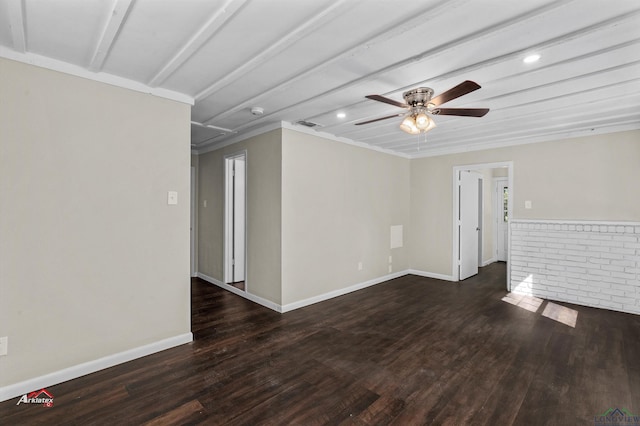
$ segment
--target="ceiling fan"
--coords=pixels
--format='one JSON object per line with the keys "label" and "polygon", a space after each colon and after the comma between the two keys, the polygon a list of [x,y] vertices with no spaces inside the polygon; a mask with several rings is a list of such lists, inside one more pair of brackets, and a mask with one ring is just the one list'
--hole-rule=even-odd
{"label": "ceiling fan", "polygon": [[405,116],[400,126],[402,130],[410,134],[417,134],[428,131],[436,126],[434,121],[430,115],[451,115],[460,116],[481,117],[485,115],[489,112],[489,108],[439,108],[440,105],[481,88],[481,86],[472,81],[467,80],[433,98],[434,90],[427,87],[420,87],[403,93],[404,102],[399,102],[389,98],[379,95],[368,95],[366,98],[396,106],[409,111],[392,115],[357,123],[354,125],[362,125],[401,116]]}

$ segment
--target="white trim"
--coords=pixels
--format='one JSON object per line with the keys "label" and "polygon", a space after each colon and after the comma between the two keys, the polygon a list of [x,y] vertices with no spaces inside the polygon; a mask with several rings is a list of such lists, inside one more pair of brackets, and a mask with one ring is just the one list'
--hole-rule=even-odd
{"label": "white trim", "polygon": [[196,146],[192,148],[199,154],[211,152],[262,134],[278,129],[284,129],[291,130],[306,134],[320,137],[326,139],[346,144],[376,151],[399,157],[408,159],[412,158],[410,155],[357,141],[348,138],[335,136],[335,135],[292,123],[283,121],[259,127],[249,132],[234,137],[218,144],[212,144],[200,149]]}
{"label": "white trim", "polygon": [[221,288],[229,291],[233,293],[246,299],[278,312],[282,312],[282,308],[279,304],[239,289],[230,285],[223,283],[223,282],[199,272],[198,272],[197,276],[202,279]]}
{"label": "white trim", "polygon": [[515,219],[510,221],[512,223],[531,223],[548,224],[552,224],[585,225],[595,225],[618,226],[640,226],[640,222],[626,221],[614,221],[592,220],[560,220],[556,219],[552,220],[544,219]]}
{"label": "white trim", "polygon": [[87,79],[127,89],[168,99],[191,105],[194,105],[194,97],[181,93],[157,87],[151,87],[139,82],[125,78],[103,72],[93,72],[79,66],[43,56],[31,53],[22,53],[14,51],[4,46],[0,46],[0,57],[20,62]]}
{"label": "white trim", "polygon": [[168,349],[188,343],[193,342],[193,336],[191,332],[172,337],[114,354],[80,364],[0,388],[0,402],[16,397],[35,390],[51,386],[111,367],[120,364],[152,354]]}
{"label": "white trim", "polygon": [[383,148],[378,146],[356,141],[345,137],[339,137],[329,133],[293,123],[286,122],[282,122],[282,128],[324,138],[330,140],[350,145],[368,149],[407,159],[411,158],[411,156],[407,154]]}
{"label": "white trim", "polygon": [[[508,176],[502,176],[498,177],[493,177],[492,182],[493,195],[497,198],[494,201],[492,208],[492,218],[494,230],[493,236],[494,240],[494,251],[495,261],[498,261],[498,241],[505,236],[499,234],[500,230],[498,229],[503,225],[497,225],[503,221],[503,212],[502,208],[503,198],[503,194],[498,192],[498,188],[502,185],[501,182],[506,182],[508,190],[508,201],[511,196],[511,190],[509,187],[509,181]],[[507,226],[507,234],[509,234],[509,223],[503,226]],[[508,247],[506,249],[505,258],[507,257]]]}
{"label": "white trim", "polygon": [[409,275],[410,274],[428,278],[430,278],[447,281],[453,282],[456,281],[452,275],[448,275],[435,273],[431,272],[417,270],[413,269],[410,269],[407,271]]}
{"label": "white trim", "polygon": [[590,127],[586,129],[555,132],[542,135],[515,137],[508,138],[504,140],[481,143],[479,142],[472,145],[466,145],[448,146],[437,148],[427,148],[423,153],[410,155],[411,159],[431,157],[495,149],[537,143],[568,139],[613,133],[635,130],[639,129],[638,122],[633,123],[605,126],[601,126],[594,129]]}
{"label": "white trim", "polygon": [[409,274],[408,270],[402,271],[390,274],[347,287],[335,290],[295,302],[290,303],[282,306],[282,313],[287,312],[327,300],[337,297],[359,290],[384,282]]}
{"label": "white trim", "polygon": [[489,259],[485,261],[484,260],[480,266],[483,267],[488,266],[490,264],[494,263],[498,261],[496,257],[493,257]]}
{"label": "white trim", "polygon": [[217,144],[213,143],[200,143],[206,147],[200,148],[196,145],[191,148],[196,150],[198,154],[202,154],[218,150],[223,148],[265,133],[282,128],[282,122],[277,122],[275,123],[271,123],[267,125],[259,127],[246,133],[240,134],[222,142]]}

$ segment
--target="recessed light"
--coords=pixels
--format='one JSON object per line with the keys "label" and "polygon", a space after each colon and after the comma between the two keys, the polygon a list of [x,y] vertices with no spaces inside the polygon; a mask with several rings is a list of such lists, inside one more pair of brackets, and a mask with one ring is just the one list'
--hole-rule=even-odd
{"label": "recessed light", "polygon": [[537,62],[540,58],[541,56],[538,54],[531,54],[523,59],[523,62],[526,63],[532,63]]}
{"label": "recessed light", "polygon": [[337,118],[338,118],[342,119],[346,117],[346,114],[344,112],[340,112],[336,114]]}

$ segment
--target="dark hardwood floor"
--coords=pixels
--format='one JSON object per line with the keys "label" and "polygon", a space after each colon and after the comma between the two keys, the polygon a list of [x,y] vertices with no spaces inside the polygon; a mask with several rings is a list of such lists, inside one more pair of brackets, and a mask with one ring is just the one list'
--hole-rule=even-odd
{"label": "dark hardwood floor", "polygon": [[408,425],[431,424],[466,425],[594,425],[594,417],[611,408],[623,408],[634,414],[640,413],[640,316],[525,298],[506,297],[504,263],[484,267],[480,275],[457,284],[413,276],[406,276],[338,298],[281,315],[199,280],[192,281],[194,342],[48,388],[54,396],[53,408],[16,403],[18,398],[0,404],[0,425],[134,425],[205,424],[246,425],[387,424]]}

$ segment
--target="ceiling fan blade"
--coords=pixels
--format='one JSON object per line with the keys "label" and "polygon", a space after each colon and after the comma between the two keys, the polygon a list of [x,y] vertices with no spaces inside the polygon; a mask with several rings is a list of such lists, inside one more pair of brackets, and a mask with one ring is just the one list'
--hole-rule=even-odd
{"label": "ceiling fan blade", "polygon": [[396,101],[392,99],[379,95],[367,95],[366,98],[377,101],[385,103],[396,106],[402,108],[410,108],[408,107],[410,106],[405,103]]}
{"label": "ceiling fan blade", "polygon": [[478,84],[469,80],[467,80],[431,99],[429,102],[435,106],[438,106],[454,99],[472,92],[482,87]]}
{"label": "ceiling fan blade", "polygon": [[400,114],[396,114],[379,118],[362,122],[356,123],[354,124],[357,125],[362,125],[371,123],[396,117],[404,115],[406,113],[398,113]]}
{"label": "ceiling fan blade", "polygon": [[482,117],[489,112],[489,108],[436,108],[431,111],[432,114],[437,115],[450,115],[459,116]]}

